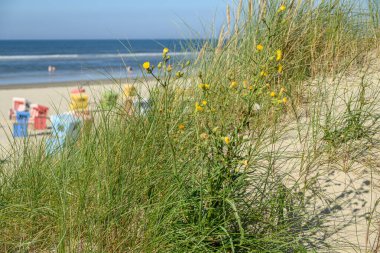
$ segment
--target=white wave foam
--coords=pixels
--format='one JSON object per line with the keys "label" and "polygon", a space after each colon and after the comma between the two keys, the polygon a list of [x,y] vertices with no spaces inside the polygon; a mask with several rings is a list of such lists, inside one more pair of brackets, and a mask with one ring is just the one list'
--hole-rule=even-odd
{"label": "white wave foam", "polygon": [[[32,60],[53,59],[95,59],[100,58],[98,59],[105,58],[129,58],[150,57],[161,56],[163,53],[122,53],[118,54],[67,54],[45,55],[16,55],[10,56],[0,55],[0,61],[7,61]],[[184,56],[188,55],[195,54],[195,52],[178,52],[174,53],[171,53],[171,55],[176,56]]]}
{"label": "white wave foam", "polygon": [[80,56],[76,54],[68,54],[66,55],[22,55],[4,56],[0,55],[0,60],[28,60],[43,59],[68,58],[77,58]]}

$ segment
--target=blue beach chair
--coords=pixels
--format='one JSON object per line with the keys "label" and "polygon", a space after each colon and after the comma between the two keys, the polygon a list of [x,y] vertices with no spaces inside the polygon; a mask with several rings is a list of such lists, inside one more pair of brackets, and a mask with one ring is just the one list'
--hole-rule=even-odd
{"label": "blue beach chair", "polygon": [[24,137],[28,137],[28,124],[26,123],[14,123],[13,126],[13,137],[16,138]]}
{"label": "blue beach chair", "polygon": [[81,126],[81,122],[79,118],[72,114],[66,113],[67,114],[54,115],[50,117],[52,128],[52,137],[46,140],[46,154],[52,154],[61,150],[62,150],[63,146],[72,143],[76,142],[80,133]]}
{"label": "blue beach chair", "polygon": [[22,124],[22,123],[27,124],[29,122],[30,114],[28,111],[16,111],[16,122]]}
{"label": "blue beach chair", "polygon": [[16,111],[16,123],[13,124],[13,137],[17,138],[22,137],[27,137],[28,135],[28,124],[30,116],[30,114],[29,112],[21,111]]}

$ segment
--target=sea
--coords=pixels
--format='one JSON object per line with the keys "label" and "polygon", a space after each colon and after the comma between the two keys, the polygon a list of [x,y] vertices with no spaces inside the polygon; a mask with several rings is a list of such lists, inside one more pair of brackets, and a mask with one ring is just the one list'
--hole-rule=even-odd
{"label": "sea", "polygon": [[0,86],[44,84],[66,82],[87,81],[105,79],[137,78],[141,76],[141,65],[146,61],[156,64],[161,60],[163,47],[170,48],[173,63],[193,59],[202,44],[202,40],[193,40],[167,39],[165,40],[0,40]]}

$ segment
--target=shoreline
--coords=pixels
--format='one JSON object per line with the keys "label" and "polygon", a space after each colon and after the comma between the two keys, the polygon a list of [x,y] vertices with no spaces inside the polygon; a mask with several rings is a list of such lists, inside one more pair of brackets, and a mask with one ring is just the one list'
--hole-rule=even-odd
{"label": "shoreline", "polygon": [[87,86],[111,84],[116,83],[114,84],[133,83],[142,80],[146,81],[150,81],[154,79],[152,78],[123,78],[121,79],[102,79],[90,80],[78,81],[56,82],[42,83],[20,84],[10,84],[0,85],[0,90],[12,90],[29,89],[52,88],[70,87],[75,86]]}

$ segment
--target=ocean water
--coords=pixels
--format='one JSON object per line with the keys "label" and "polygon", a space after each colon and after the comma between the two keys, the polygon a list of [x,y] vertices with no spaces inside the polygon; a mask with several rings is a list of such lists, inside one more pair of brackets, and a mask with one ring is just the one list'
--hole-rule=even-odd
{"label": "ocean water", "polygon": [[[156,65],[160,60],[163,48],[168,47],[172,54],[173,63],[194,58],[196,50],[203,42],[199,40],[194,40],[190,42],[186,40],[130,40],[126,41],[114,40],[5,40],[0,42],[0,85],[33,84],[79,81],[118,78],[137,77],[141,75],[140,67],[143,62],[149,61]],[[47,71],[49,66],[54,66],[56,71],[52,72]],[[191,43],[191,50],[189,46]]]}

